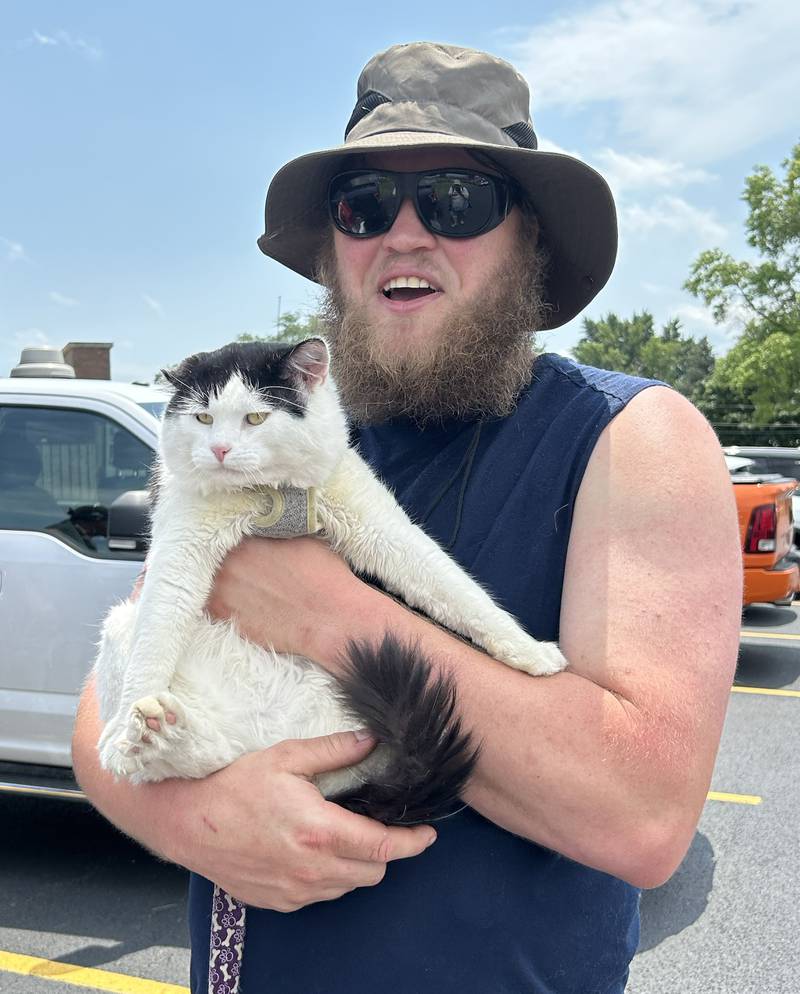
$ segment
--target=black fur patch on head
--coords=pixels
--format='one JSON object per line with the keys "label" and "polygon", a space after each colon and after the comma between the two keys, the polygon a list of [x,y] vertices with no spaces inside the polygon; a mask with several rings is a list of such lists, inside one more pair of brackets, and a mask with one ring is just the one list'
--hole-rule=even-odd
{"label": "black fur patch on head", "polygon": [[199,353],[186,358],[176,367],[162,372],[175,391],[166,409],[166,416],[178,414],[186,400],[195,400],[206,405],[210,397],[220,393],[234,374],[238,373],[246,384],[263,395],[270,405],[299,417],[305,415],[308,393],[298,382],[290,357],[298,346],[264,342],[231,343],[215,351]]}

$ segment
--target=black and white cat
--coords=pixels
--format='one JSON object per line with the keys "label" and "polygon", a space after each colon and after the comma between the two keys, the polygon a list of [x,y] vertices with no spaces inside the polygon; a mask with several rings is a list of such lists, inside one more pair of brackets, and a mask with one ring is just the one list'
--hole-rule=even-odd
{"label": "black and white cat", "polygon": [[317,531],[358,573],[373,577],[407,604],[473,642],[500,661],[531,674],[553,674],[565,666],[557,645],[535,641],[421,529],[417,528],[349,443],[346,421],[328,370],[328,348],[316,337],[293,347],[259,343],[237,344],[189,357],[166,376],[175,389],[163,419],[148,567],[140,599],[119,604],[108,613],[94,670],[104,730],[99,745],[102,766],[134,782],[205,776],[245,754],[285,740],[366,727],[383,743],[357,768],[326,775],[317,784],[325,795],[385,821],[424,820],[442,812],[462,788],[476,757],[468,736],[460,728],[451,681],[434,676],[420,652],[388,638],[382,646],[351,646],[349,676],[339,682],[310,660],[277,654],[246,641],[231,623],[211,620],[204,608],[223,557],[248,534],[287,534]]}

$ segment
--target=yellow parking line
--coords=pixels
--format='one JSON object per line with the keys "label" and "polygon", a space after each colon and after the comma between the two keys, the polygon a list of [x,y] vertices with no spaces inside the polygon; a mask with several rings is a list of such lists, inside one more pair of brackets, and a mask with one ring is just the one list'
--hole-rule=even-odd
{"label": "yellow parking line", "polygon": [[768,688],[762,688],[743,686],[731,686],[731,693],[741,693],[779,696],[796,697],[800,697],[800,691]]}
{"label": "yellow parking line", "polygon": [[784,640],[800,640],[800,634],[778,633],[773,633],[758,631],[745,631],[740,631],[740,636],[743,637],[771,639]]}
{"label": "yellow parking line", "polygon": [[762,803],[762,799],[760,796],[744,795],[720,792],[710,791],[707,795],[707,799],[733,803],[753,805],[758,805]]}
{"label": "yellow parking line", "polygon": [[59,962],[0,950],[0,972],[9,972],[49,980],[113,994],[189,994],[188,988],[173,984]]}

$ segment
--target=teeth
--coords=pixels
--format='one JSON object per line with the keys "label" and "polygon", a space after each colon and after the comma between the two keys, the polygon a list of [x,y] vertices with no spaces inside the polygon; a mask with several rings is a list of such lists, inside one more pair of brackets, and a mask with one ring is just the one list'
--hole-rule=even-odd
{"label": "teeth", "polygon": [[400,277],[396,277],[388,281],[383,287],[383,292],[388,292],[394,289],[405,288],[437,289],[431,286],[425,279],[414,276]]}

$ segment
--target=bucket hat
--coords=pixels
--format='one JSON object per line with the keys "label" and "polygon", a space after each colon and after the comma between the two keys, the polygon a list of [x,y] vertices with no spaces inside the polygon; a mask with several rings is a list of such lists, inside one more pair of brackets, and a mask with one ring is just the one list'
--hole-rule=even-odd
{"label": "bucket hat", "polygon": [[327,189],[332,177],[348,167],[347,159],[368,153],[419,148],[456,148],[481,153],[515,181],[533,205],[550,258],[549,275],[545,288],[546,308],[545,328],[558,328],[579,313],[608,281],[617,251],[616,213],[611,192],[602,176],[579,159],[564,154],[539,150],[530,114],[530,97],[527,82],[508,62],[481,51],[431,42],[416,42],[392,47],[370,59],[358,79],[356,106],[347,124],[343,144],[296,158],[278,170],[269,187],[265,207],[265,232],[257,241],[263,253],[309,279],[316,279],[315,265],[330,223],[327,207]]}

